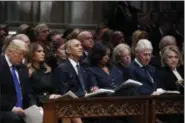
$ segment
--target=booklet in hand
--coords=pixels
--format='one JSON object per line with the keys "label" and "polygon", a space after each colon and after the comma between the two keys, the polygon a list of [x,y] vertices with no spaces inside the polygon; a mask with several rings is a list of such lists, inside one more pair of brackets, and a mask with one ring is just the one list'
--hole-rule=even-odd
{"label": "booklet in hand", "polygon": [[25,114],[24,121],[27,123],[42,123],[43,121],[43,115],[39,109],[40,108],[35,105],[32,105],[32,106],[24,110]]}
{"label": "booklet in hand", "polygon": [[180,92],[176,90],[165,90],[161,88],[158,88],[156,91],[160,93],[160,95],[176,95],[180,94]]}

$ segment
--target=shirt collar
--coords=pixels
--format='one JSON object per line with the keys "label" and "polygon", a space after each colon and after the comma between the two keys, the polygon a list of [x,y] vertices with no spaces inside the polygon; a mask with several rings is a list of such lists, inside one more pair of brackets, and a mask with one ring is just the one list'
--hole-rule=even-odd
{"label": "shirt collar", "polygon": [[9,59],[7,55],[5,53],[5,58],[7,62],[9,67],[12,67],[12,64]]}
{"label": "shirt collar", "polygon": [[143,66],[136,58],[134,59],[137,64],[142,68]]}
{"label": "shirt collar", "polygon": [[73,60],[74,59],[68,58],[73,67],[76,68],[76,66],[78,63]]}

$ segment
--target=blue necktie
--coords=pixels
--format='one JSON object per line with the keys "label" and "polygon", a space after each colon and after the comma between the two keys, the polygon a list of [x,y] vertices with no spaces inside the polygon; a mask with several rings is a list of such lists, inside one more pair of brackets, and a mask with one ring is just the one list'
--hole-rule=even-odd
{"label": "blue necktie", "polygon": [[84,81],[82,73],[79,65],[77,64],[76,66],[78,71],[78,76],[82,87],[84,94],[85,92]]}
{"label": "blue necktie", "polygon": [[151,82],[154,83],[154,81],[152,77],[147,69],[147,67],[145,66],[143,66],[143,69],[146,74]]}
{"label": "blue necktie", "polygon": [[22,98],[20,86],[18,79],[16,75],[15,69],[16,70],[15,66],[10,67],[12,68],[11,71],[11,72],[13,79],[16,92],[17,102],[16,103],[16,107],[22,107]]}

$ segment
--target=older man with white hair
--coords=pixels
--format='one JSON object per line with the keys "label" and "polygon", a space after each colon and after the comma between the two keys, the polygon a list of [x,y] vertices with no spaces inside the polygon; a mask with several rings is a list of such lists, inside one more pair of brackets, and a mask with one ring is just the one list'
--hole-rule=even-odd
{"label": "older man with white hair", "polygon": [[0,107],[1,116],[0,120],[4,123],[24,123],[23,117],[25,116],[24,113],[24,108],[26,108],[30,106],[30,104],[35,104],[35,99],[32,93],[31,87],[29,81],[28,70],[26,66],[22,64],[22,61],[27,50],[28,49],[26,43],[20,40],[16,39],[15,39],[10,42],[10,43],[6,49],[4,55],[0,56],[0,88],[1,92],[0,99],[1,104]]}
{"label": "older man with white hair", "polygon": [[139,95],[157,95],[160,93],[155,92],[156,86],[156,84],[154,80],[154,75],[155,69],[151,66],[148,65],[150,61],[152,53],[153,48],[151,42],[149,40],[145,39],[141,39],[137,44],[135,50],[136,53],[135,58],[131,63],[129,66],[129,78],[140,82],[143,84],[142,86],[137,88],[136,91]]}

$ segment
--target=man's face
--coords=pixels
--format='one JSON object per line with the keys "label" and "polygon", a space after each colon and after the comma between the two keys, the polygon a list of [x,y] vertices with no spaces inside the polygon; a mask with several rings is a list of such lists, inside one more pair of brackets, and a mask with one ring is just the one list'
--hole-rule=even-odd
{"label": "man's face", "polygon": [[42,28],[41,28],[38,34],[38,39],[42,41],[46,41],[49,34],[49,28],[48,27],[44,27]]}
{"label": "man's face", "polygon": [[80,58],[83,54],[83,49],[80,41],[76,40],[73,40],[72,44],[71,45],[70,47],[69,45],[69,49],[68,47],[67,51],[70,56],[72,56],[76,58]]}
{"label": "man's face", "polygon": [[60,42],[61,40],[64,44],[64,41],[61,36],[62,35],[57,34],[51,37],[52,39],[52,41]]}
{"label": "man's face", "polygon": [[13,65],[17,65],[21,64],[23,59],[25,55],[26,54],[24,50],[9,50],[7,56],[8,54],[8,57],[10,61]]}
{"label": "man's face", "polygon": [[93,47],[94,43],[92,34],[90,32],[86,32],[88,33],[84,34],[84,36],[82,40],[81,41],[82,45],[85,49],[89,49]]}
{"label": "man's face", "polygon": [[144,65],[144,66],[149,64],[151,58],[152,52],[150,49],[144,49],[144,50],[136,53],[136,57],[141,64]]}

